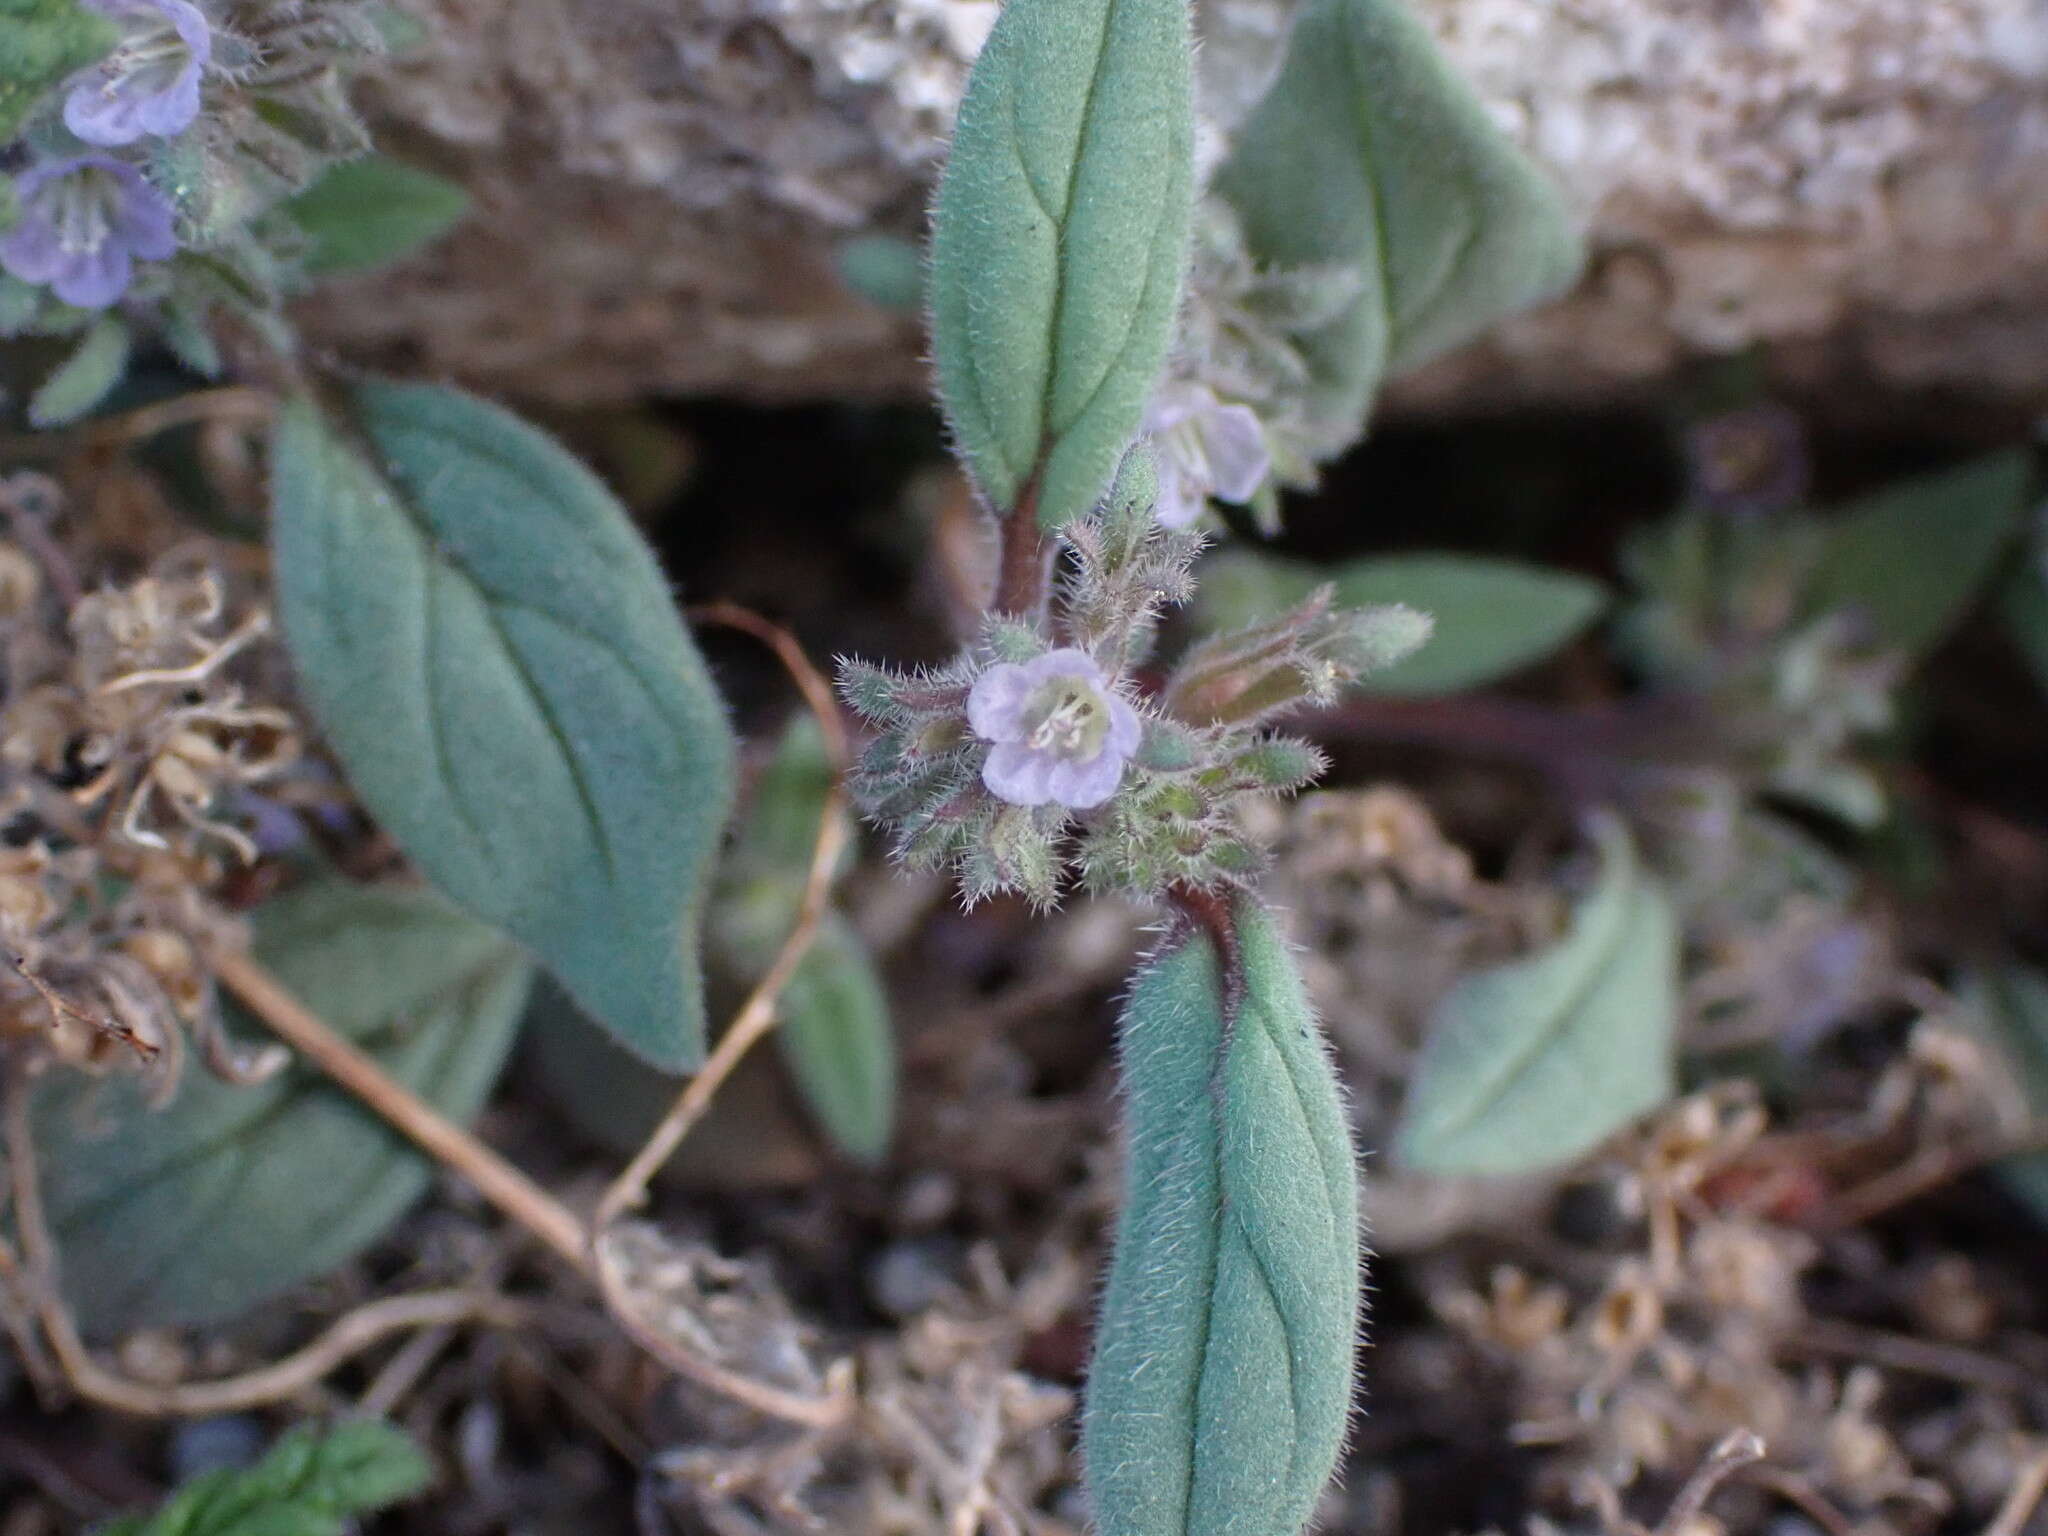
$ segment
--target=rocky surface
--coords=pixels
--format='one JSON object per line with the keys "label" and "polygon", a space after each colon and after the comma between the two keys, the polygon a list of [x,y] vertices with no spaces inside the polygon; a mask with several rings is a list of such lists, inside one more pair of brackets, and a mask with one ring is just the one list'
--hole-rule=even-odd
{"label": "rocky surface", "polygon": [[[404,269],[333,289],[307,311],[314,331],[360,355],[542,401],[582,404],[653,391],[777,398],[902,395],[923,388],[919,324],[863,300],[838,278],[834,254],[847,239],[880,231],[914,238],[968,62],[995,16],[994,0],[413,0],[434,40],[378,86],[374,107],[393,148],[465,179],[481,211],[456,237]],[[1510,131],[1552,169],[1591,232],[1595,261],[1575,296],[1399,387],[1409,408],[1610,394],[1696,355],[1768,344],[1782,371],[1817,385],[1851,378],[1897,389],[1939,385],[2017,405],[2048,399],[2048,0],[1423,0],[1422,11]],[[1289,0],[1202,0],[1204,108],[1219,136],[1260,89],[1285,34]]]}

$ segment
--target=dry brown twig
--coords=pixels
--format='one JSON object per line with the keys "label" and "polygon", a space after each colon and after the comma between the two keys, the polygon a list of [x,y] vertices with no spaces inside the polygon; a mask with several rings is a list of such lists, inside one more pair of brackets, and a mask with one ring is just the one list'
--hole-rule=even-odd
{"label": "dry brown twig", "polygon": [[735,604],[718,603],[691,610],[697,620],[739,629],[771,648],[785,666],[820,726],[835,774],[822,811],[796,921],[771,965],[728,1026],[701,1071],[694,1076],[642,1148],[606,1189],[592,1216],[589,1247],[597,1281],[608,1307],[640,1344],[673,1370],[763,1413],[821,1431],[845,1422],[854,1404],[852,1362],[839,1360],[828,1371],[824,1396],[788,1392],[726,1371],[649,1324],[625,1284],[606,1238],[620,1215],[644,1203],[648,1182],[677,1149],[746,1054],[775,1028],[779,997],[809,949],[829,903],[832,883],[851,830],[841,783],[850,760],[850,745],[830,686],[786,630]]}
{"label": "dry brown twig", "polygon": [[1830,1226],[1842,1229],[1862,1225],[1889,1211],[1933,1192],[1938,1188],[2004,1159],[2048,1150],[2048,1121],[2035,1120],[2010,1132],[1964,1142],[1923,1147],[1897,1165],[1845,1191],[1829,1205]]}
{"label": "dry brown twig", "polygon": [[2031,1457],[2026,1461],[1995,1518],[1985,1529],[1983,1536],[2021,1536],[2031,1518],[2048,1492],[2048,1447],[2037,1445]]}
{"label": "dry brown twig", "polygon": [[820,725],[835,775],[822,812],[796,921],[776,957],[719,1040],[718,1045],[639,1152],[611,1184],[596,1209],[592,1224],[598,1237],[619,1215],[643,1203],[649,1179],[671,1156],[708,1107],[715,1094],[750,1049],[770,1032],[777,1021],[776,1002],[812,943],[827,906],[835,873],[851,832],[841,783],[850,761],[850,745],[829,682],[813,667],[791,634],[739,605],[718,602],[690,610],[699,621],[740,629],[770,647],[782,661]]}
{"label": "dry brown twig", "polygon": [[279,401],[270,391],[248,386],[227,386],[188,393],[62,430],[0,436],[0,454],[18,458],[53,459],[84,449],[121,447],[180,427],[216,423],[265,425],[275,417]]}
{"label": "dry brown twig", "polygon": [[[644,1200],[647,1182],[695,1125],[739,1062],[777,1023],[776,1002],[815,937],[851,827],[839,781],[849,760],[849,743],[830,688],[789,633],[735,604],[714,604],[693,613],[700,621],[741,629],[774,649],[817,716],[837,775],[822,812],[798,918],[772,965],[649,1141],[607,1189],[588,1225],[517,1167],[385,1073],[376,1061],[327,1025],[253,957],[225,950],[210,957],[216,977],[280,1037],[421,1149],[469,1180],[488,1201],[593,1284],[620,1326],[647,1352],[677,1373],[767,1416],[823,1432],[847,1422],[855,1402],[852,1362],[842,1359],[828,1368],[822,1395],[793,1392],[730,1371],[649,1323],[621,1276],[606,1239],[616,1218]],[[17,1077],[8,1084],[7,1131],[19,1218],[39,1320],[63,1373],[80,1396],[140,1415],[228,1412],[293,1395],[366,1347],[397,1332],[509,1317],[513,1304],[498,1296],[467,1291],[442,1291],[375,1302],[348,1314],[317,1340],[283,1361],[232,1380],[160,1389],[122,1378],[100,1365],[86,1349],[55,1285],[57,1255],[45,1222],[26,1106],[29,1084]]]}
{"label": "dry brown twig", "polygon": [[1705,1462],[1686,1483],[1658,1526],[1653,1536],[1678,1536],[1702,1513],[1716,1491],[1732,1476],[1762,1461],[1768,1452],[1763,1440],[1752,1431],[1740,1430],[1729,1435],[1716,1445]]}
{"label": "dry brown twig", "polygon": [[1693,1528],[1719,1490],[1732,1481],[1748,1481],[1796,1507],[1829,1536],[1854,1536],[1849,1521],[1798,1474],[1767,1463],[1767,1447],[1759,1435],[1746,1429],[1733,1432],[1716,1445],[1704,1463],[1689,1478],[1658,1525],[1646,1536],[1682,1536]]}
{"label": "dry brown twig", "polygon": [[317,1017],[262,965],[245,953],[222,951],[211,958],[216,977],[280,1037],[423,1150],[468,1179],[486,1199],[586,1277],[595,1279],[582,1223],[567,1207],[508,1161],[407,1088],[393,1080],[376,1061]]}

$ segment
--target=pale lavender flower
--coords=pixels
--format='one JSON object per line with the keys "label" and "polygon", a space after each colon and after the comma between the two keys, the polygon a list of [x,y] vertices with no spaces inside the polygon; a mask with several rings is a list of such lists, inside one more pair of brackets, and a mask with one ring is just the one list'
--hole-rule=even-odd
{"label": "pale lavender flower", "polygon": [[1063,647],[1023,664],[1005,663],[991,667],[975,682],[968,700],[969,724],[977,736],[994,744],[983,767],[983,782],[995,796],[1019,806],[1055,804],[1082,811],[1107,802],[1120,784],[1126,761],[1139,745],[1143,727],[1135,709],[1115,692],[1100,666],[1085,651]]}
{"label": "pale lavender flower", "polygon": [[85,156],[32,167],[16,180],[19,221],[0,243],[0,267],[23,282],[48,285],[63,302],[82,308],[106,308],[127,291],[135,259],[159,260],[175,252],[174,211],[169,201],[133,167],[106,156]]}
{"label": "pale lavender flower", "polygon": [[188,128],[199,112],[201,77],[211,58],[212,40],[208,18],[189,0],[84,0],[89,8],[116,21],[121,39],[109,55],[75,79],[63,104],[64,125],[81,140],[103,148],[130,144],[146,136],[173,137]]}
{"label": "pale lavender flower", "polygon": [[1155,515],[1161,524],[1172,529],[1187,526],[1201,514],[1211,496],[1232,503],[1246,503],[1256,494],[1271,472],[1272,462],[1258,416],[1248,405],[1223,403],[1206,385],[1173,381],[1162,388],[1147,413],[1144,430],[1152,436],[1159,462],[1160,493]]}

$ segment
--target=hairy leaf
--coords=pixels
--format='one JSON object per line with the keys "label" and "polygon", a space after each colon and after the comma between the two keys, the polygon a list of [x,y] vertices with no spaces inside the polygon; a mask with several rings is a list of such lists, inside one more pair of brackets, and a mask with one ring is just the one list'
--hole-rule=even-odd
{"label": "hairy leaf", "polygon": [[[57,1079],[37,1101],[36,1129],[50,1216],[62,1256],[65,1289],[89,1332],[108,1333],[135,1326],[202,1324],[229,1318],[345,1261],[381,1236],[424,1191],[432,1171],[426,1158],[311,1066],[299,1064],[253,1088],[231,1086],[190,1064],[169,1107],[149,1110],[131,1079]],[[516,946],[425,892],[362,887],[331,879],[288,893],[258,910],[255,953],[294,994],[447,1115],[464,1121],[478,1110],[501,1070],[527,991],[532,967]],[[246,1034],[262,1040],[262,1028],[230,1012]]]}
{"label": "hairy leaf", "polygon": [[284,211],[309,239],[301,268],[311,275],[370,270],[400,261],[448,233],[467,213],[471,204],[466,190],[445,178],[385,156],[373,155],[331,166],[315,183],[283,204]]}
{"label": "hairy leaf", "polygon": [[1870,621],[1880,642],[1915,657],[1930,651],[1956,625],[1991,574],[2018,524],[2028,488],[2029,464],[2024,451],[2010,451],[1892,486],[1843,510],[1832,525],[1814,580],[1811,599],[1818,610],[1852,609]]}
{"label": "hairy leaf", "polygon": [[279,607],[303,689],[366,805],[451,898],[526,943],[593,1019],[654,1064],[683,1070],[702,1056],[704,1028],[696,924],[732,793],[732,736],[702,661],[680,622],[661,571],[608,491],[553,441],[504,412],[448,389],[376,383],[356,391],[362,444],[302,399],[286,408],[275,448],[275,543]]}
{"label": "hairy leaf", "polygon": [[30,399],[28,413],[31,423],[43,429],[74,423],[97,407],[119,384],[128,366],[131,338],[126,323],[116,315],[105,315],[88,325],[72,352],[41,384]]}
{"label": "hairy leaf", "polygon": [[185,1485],[153,1515],[130,1516],[102,1527],[98,1536],[341,1536],[354,1528],[353,1517],[372,1514],[413,1497],[431,1482],[431,1467],[409,1437],[399,1430],[376,1421],[341,1423],[330,1429],[303,1427],[289,1433],[254,1467],[208,1473]]}
{"label": "hairy leaf", "polygon": [[1088,1487],[1102,1536],[1293,1536],[1308,1519],[1341,1449],[1350,1399],[1361,1264],[1353,1155],[1335,1077],[1289,952],[1270,917],[1254,900],[1235,905],[1242,988],[1225,985],[1213,940],[1191,932],[1174,941],[1138,978],[1121,1026],[1129,1143],[1126,1199],[1098,1330],[1083,1432]]}
{"label": "hairy leaf", "polygon": [[1673,1037],[1676,1022],[1678,933],[1669,899],[1639,868],[1624,827],[1608,818],[1597,832],[1603,868],[1596,889],[1577,906],[1568,934],[1555,946],[1521,960],[1468,975],[1439,1004],[1404,1110],[1397,1140],[1400,1157],[1411,1167],[1435,1172],[1520,1173],[1568,1162],[1674,1092]]}
{"label": "hairy leaf", "polygon": [[1557,294],[1573,280],[1582,259],[1580,244],[1554,191],[1534,166],[1500,134],[1480,101],[1442,58],[1427,31],[1399,0],[1312,0],[1299,18],[1278,80],[1243,128],[1215,186],[1241,217],[1250,254],[1271,269],[1355,269],[1360,291],[1335,320],[1301,337],[1311,374],[1309,430],[1317,456],[1332,456],[1361,432],[1381,380],[1456,347],[1508,314]]}
{"label": "hairy leaf", "polygon": [[1398,603],[1427,614],[1435,621],[1428,640],[1406,658],[1365,674],[1355,686],[1371,694],[1439,695],[1487,685],[1551,655],[1583,632],[1605,609],[1609,595],[1601,583],[1573,574],[1501,560],[1450,554],[1396,555],[1325,567],[1244,551],[1228,551],[1206,563],[1197,602],[1201,622],[1211,630],[1238,629],[1281,613],[1327,582],[1334,586],[1336,604],[1349,608]]}
{"label": "hairy leaf", "polygon": [[0,0],[0,145],[15,137],[42,97],[74,73],[102,58],[115,44],[118,34],[110,19],[85,9],[77,0]]}
{"label": "hairy leaf", "polygon": [[1192,183],[1191,40],[1186,0],[1014,0],[1005,6],[971,75],[936,202],[931,274],[932,321],[939,394],[960,451],[993,508],[1008,516],[1030,495],[1041,523],[1054,528],[1088,512],[1108,484],[1136,430],[1166,357],[1187,261]]}

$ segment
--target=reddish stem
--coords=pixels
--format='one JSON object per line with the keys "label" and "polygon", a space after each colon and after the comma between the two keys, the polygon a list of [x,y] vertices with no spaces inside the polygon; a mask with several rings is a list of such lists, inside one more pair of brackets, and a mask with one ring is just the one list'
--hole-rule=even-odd
{"label": "reddish stem", "polygon": [[993,610],[1028,620],[1038,617],[1047,600],[1052,547],[1037,526],[1038,485],[1035,478],[1026,484],[1015,506],[1001,522],[1001,555],[996,589],[992,604]]}
{"label": "reddish stem", "polygon": [[1236,1020],[1245,990],[1242,950],[1237,928],[1235,909],[1235,891],[1176,885],[1167,890],[1167,898],[1189,923],[1208,935],[1217,952],[1220,964],[1226,1039]]}

